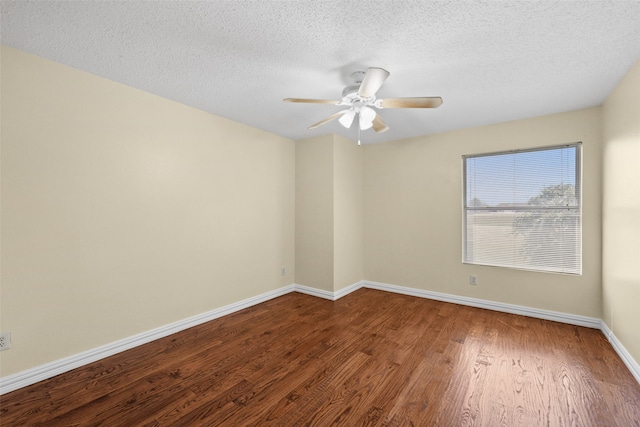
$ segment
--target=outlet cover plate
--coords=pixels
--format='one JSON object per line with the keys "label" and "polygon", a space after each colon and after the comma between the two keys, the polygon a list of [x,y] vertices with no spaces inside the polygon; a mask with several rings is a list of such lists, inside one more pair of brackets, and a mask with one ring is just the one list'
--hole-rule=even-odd
{"label": "outlet cover plate", "polygon": [[11,335],[10,333],[6,333],[2,332],[4,333],[0,333],[0,351],[5,350],[11,348]]}

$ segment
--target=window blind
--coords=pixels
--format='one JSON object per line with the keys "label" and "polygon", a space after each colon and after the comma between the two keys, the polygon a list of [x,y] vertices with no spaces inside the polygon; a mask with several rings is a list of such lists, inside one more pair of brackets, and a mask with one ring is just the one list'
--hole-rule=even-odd
{"label": "window blind", "polygon": [[509,152],[463,156],[464,186],[464,237],[463,262],[468,263],[562,273],[581,274],[582,267],[581,238],[581,143],[562,146]]}

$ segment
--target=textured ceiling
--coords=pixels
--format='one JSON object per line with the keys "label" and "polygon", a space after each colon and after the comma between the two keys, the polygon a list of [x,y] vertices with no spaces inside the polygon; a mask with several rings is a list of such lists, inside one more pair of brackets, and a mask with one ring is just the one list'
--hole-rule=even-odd
{"label": "textured ceiling", "polygon": [[377,97],[442,96],[445,104],[434,110],[407,109],[383,110],[379,112],[391,129],[382,135],[369,130],[362,133],[363,143],[373,143],[589,107],[601,104],[632,64],[640,58],[640,1],[319,1],[122,1],[1,1],[1,43],[296,140],[331,132],[356,139],[356,129],[346,130],[335,121],[310,132],[307,127],[340,109],[336,106],[283,103],[285,97],[338,99],[352,72],[376,65],[392,72],[380,91]]}

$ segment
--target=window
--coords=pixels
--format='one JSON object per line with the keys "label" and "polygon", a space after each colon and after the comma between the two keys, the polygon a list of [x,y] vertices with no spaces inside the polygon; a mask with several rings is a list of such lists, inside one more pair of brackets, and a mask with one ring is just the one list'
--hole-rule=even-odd
{"label": "window", "polygon": [[569,145],[508,152],[463,156],[464,190],[463,262],[467,263],[561,273],[581,274],[582,267],[581,254],[581,143]]}

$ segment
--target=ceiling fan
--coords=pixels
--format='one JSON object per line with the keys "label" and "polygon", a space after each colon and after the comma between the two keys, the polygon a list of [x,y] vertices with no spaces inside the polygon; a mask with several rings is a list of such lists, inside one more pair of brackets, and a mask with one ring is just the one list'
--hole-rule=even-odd
{"label": "ceiling fan", "polygon": [[372,128],[377,132],[383,132],[390,129],[374,109],[393,108],[437,108],[443,102],[441,97],[413,97],[377,99],[375,95],[389,76],[389,72],[381,68],[371,67],[365,72],[359,70],[351,75],[355,82],[343,88],[341,100],[310,99],[298,98],[287,98],[282,101],[287,102],[342,105],[348,107],[310,126],[309,129],[314,129],[336,119],[346,128],[350,128],[358,115],[358,131]]}

